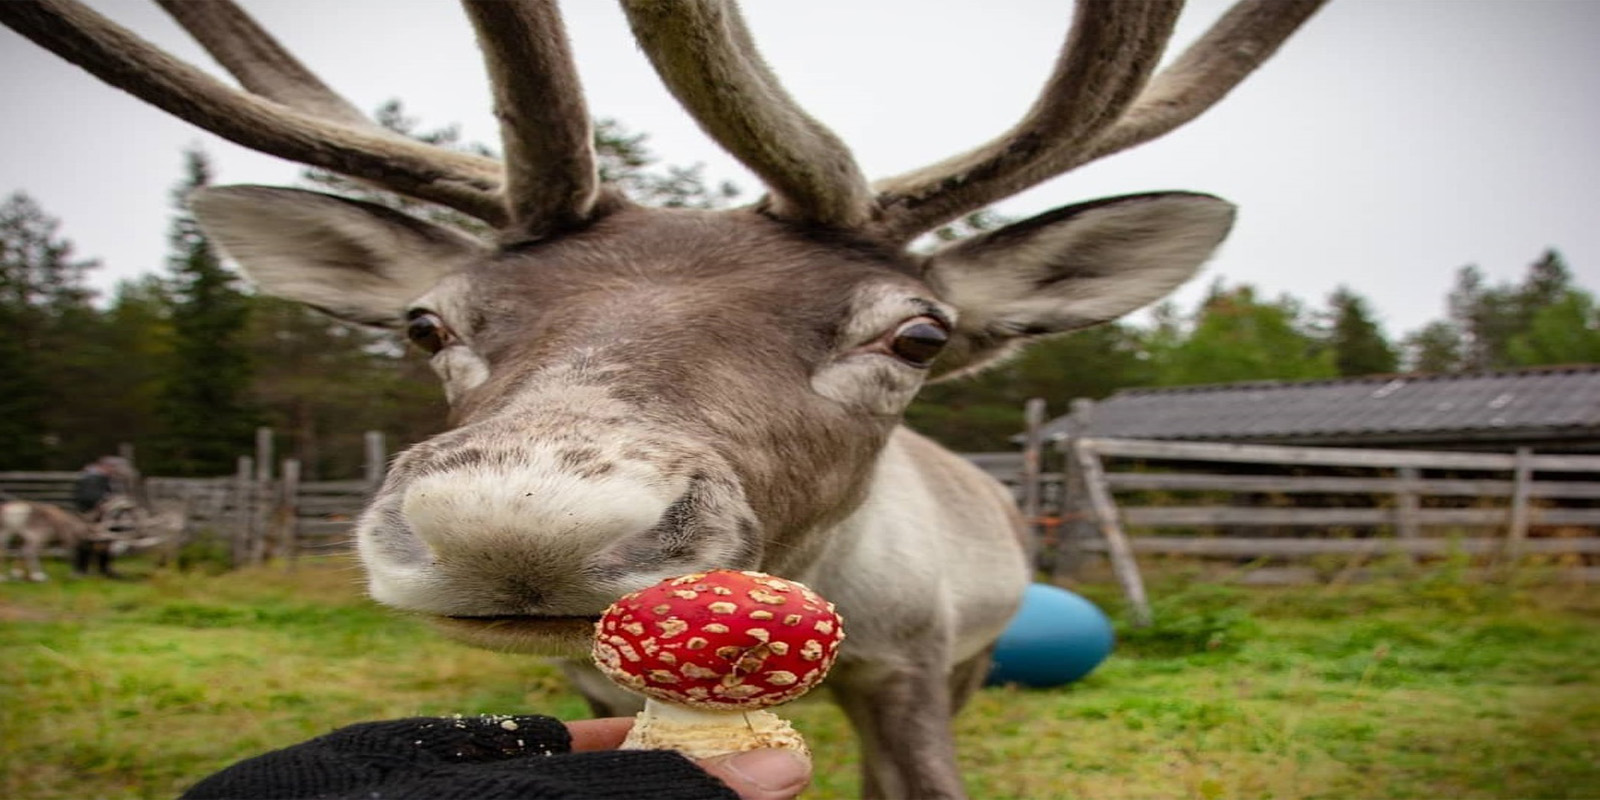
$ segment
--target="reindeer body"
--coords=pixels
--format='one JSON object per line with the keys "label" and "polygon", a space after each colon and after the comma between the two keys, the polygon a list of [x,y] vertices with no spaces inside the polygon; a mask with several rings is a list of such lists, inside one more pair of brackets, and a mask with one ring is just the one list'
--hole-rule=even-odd
{"label": "reindeer body", "polygon": [[[355,177],[467,213],[497,229],[490,243],[374,205],[310,192],[260,187],[207,188],[191,199],[201,225],[265,292],[305,302],[350,321],[400,328],[429,355],[451,401],[453,429],[401,453],[356,529],[372,596],[426,618],[451,637],[482,646],[570,656],[585,649],[594,617],[617,596],[678,573],[718,567],[756,568],[808,582],[838,604],[850,633],[829,684],[861,736],[866,796],[962,797],[949,719],[985,676],[988,649],[1017,607],[1028,576],[1017,516],[1007,491],[953,454],[898,425],[902,411],[925,381],[978,369],[1031,340],[1107,321],[1159,298],[1193,274],[1230,230],[1233,207],[1212,196],[1181,192],[1132,195],[1057,209],[924,255],[906,247],[920,233],[1086,162],[1157,137],[1202,112],[1266,59],[1321,0],[1244,0],[1165,70],[1154,72],[1181,5],[1175,0],[1083,0],[1046,91],[1018,125],[994,141],[926,169],[868,184],[846,147],[794,104],[758,56],[734,4],[720,0],[622,0],[636,39],[669,89],[712,136],[761,178],[771,193],[754,207],[716,212],[639,208],[597,179],[583,99],[553,1],[465,0],[493,85],[506,162],[435,149],[379,130],[226,0],[159,0],[249,91],[235,91],[154,49],[73,0],[12,0],[0,4],[0,21],[153,104],[248,146]],[[597,709],[613,713],[634,702],[580,669],[571,673]]]}
{"label": "reindeer body", "polygon": [[13,578],[25,578],[37,582],[48,580],[40,560],[43,549],[53,543],[71,550],[81,541],[96,538],[97,532],[89,521],[77,514],[54,505],[24,501],[9,501],[0,506],[0,548],[9,560],[13,540],[19,542],[17,556],[23,564],[21,571],[13,566],[8,571]]}

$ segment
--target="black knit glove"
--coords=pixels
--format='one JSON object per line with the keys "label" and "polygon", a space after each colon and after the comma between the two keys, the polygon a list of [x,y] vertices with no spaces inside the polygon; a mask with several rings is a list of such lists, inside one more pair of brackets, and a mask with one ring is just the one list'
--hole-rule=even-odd
{"label": "black knit glove", "polygon": [[456,718],[415,718],[353,725],[303,743],[241,761],[197,783],[180,800],[574,800],[739,800],[735,792],[679,754],[668,751],[601,751],[572,753],[570,733],[562,722],[546,716],[491,716]]}

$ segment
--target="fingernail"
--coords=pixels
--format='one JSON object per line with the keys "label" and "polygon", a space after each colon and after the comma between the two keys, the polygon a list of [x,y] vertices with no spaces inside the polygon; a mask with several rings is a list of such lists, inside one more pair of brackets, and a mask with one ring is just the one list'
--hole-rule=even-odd
{"label": "fingernail", "polygon": [[728,771],[736,774],[754,786],[764,790],[788,789],[805,778],[809,770],[809,764],[803,757],[791,750],[770,748],[737,753],[728,757],[724,764]]}

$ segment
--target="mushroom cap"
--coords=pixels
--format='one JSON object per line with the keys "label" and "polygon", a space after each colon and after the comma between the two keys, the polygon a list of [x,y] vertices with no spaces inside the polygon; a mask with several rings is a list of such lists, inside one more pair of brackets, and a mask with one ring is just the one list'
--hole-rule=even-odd
{"label": "mushroom cap", "polygon": [[619,685],[658,700],[698,708],[728,711],[761,709],[793,700],[821,681],[832,664],[844,635],[841,620],[831,604],[801,583],[751,571],[716,570],[666,579],[651,587],[623,596],[608,608],[597,623],[592,655],[598,667]]}

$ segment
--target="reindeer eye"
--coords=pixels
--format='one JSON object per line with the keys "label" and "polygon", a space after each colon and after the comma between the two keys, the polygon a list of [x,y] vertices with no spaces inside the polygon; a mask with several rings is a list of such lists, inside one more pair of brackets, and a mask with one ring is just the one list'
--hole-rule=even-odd
{"label": "reindeer eye", "polygon": [[453,341],[453,336],[440,317],[435,313],[419,309],[411,311],[408,315],[406,330],[407,337],[413,344],[430,354],[436,354]]}
{"label": "reindeer eye", "polygon": [[948,328],[940,321],[931,317],[918,317],[902,323],[892,336],[888,344],[889,350],[896,356],[911,366],[926,367],[938,356],[949,340]]}

